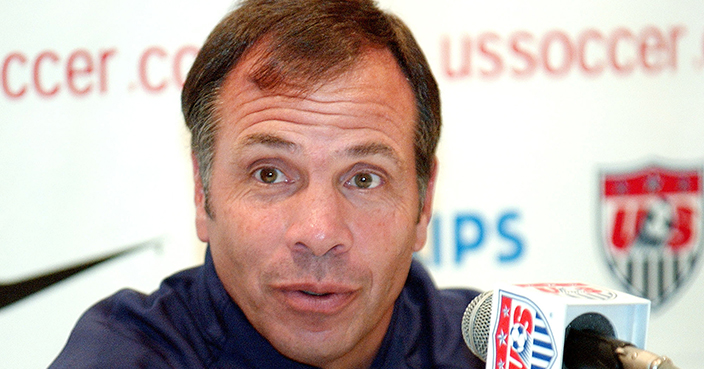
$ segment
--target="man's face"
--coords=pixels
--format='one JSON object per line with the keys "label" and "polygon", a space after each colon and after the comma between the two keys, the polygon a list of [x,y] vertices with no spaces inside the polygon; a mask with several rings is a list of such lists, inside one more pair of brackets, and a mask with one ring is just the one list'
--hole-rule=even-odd
{"label": "man's face", "polygon": [[298,361],[321,366],[353,366],[370,364],[388,327],[395,301],[405,282],[413,253],[423,246],[431,210],[433,179],[420,213],[413,144],[416,112],[413,92],[388,50],[371,50],[353,70],[303,96],[262,91],[247,78],[253,61],[244,59],[224,82],[219,101],[219,116],[210,192],[211,218],[205,212],[202,186],[196,170],[197,231],[200,239],[210,244],[217,273],[229,294],[241,308],[253,326],[283,354]]}

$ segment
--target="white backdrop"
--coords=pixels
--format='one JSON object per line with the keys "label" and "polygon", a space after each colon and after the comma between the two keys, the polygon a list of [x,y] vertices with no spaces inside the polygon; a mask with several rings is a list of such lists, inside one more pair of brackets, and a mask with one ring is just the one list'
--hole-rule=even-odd
{"label": "white backdrop", "polygon": [[[382,6],[399,14],[412,27],[441,85],[445,125],[440,150],[441,168],[431,240],[419,257],[430,267],[439,285],[490,288],[499,281],[520,282],[579,280],[622,290],[629,288],[610,268],[608,247],[616,220],[613,210],[636,197],[628,192],[620,197],[602,197],[601,176],[631,174],[650,166],[649,174],[686,169],[701,176],[704,155],[704,4],[693,1],[508,1],[381,1]],[[203,249],[194,236],[188,140],[180,113],[179,90],[196,48],[232,4],[225,0],[201,3],[182,1],[29,1],[3,3],[0,27],[0,167],[4,180],[0,182],[0,287],[140,245],[137,250],[94,267],[0,309],[0,368],[45,368],[59,352],[76,320],[92,303],[124,286],[150,292],[166,274],[201,261]],[[674,219],[675,229],[689,231],[679,267],[680,281],[652,311],[647,349],[671,356],[681,368],[698,368],[704,360],[699,338],[704,319],[698,312],[704,303],[704,278],[695,257],[702,248],[702,179],[691,191],[653,192],[670,203],[686,204],[691,211],[690,223]],[[653,247],[656,260],[672,260],[668,247]],[[635,203],[650,205],[653,197],[640,196]],[[662,279],[652,272],[651,286]]]}

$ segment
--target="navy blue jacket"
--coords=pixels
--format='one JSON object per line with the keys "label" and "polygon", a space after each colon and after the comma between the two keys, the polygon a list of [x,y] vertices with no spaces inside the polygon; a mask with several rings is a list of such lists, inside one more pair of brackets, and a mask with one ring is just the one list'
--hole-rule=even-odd
{"label": "navy blue jacket", "polygon": [[[157,291],[148,296],[131,290],[123,290],[90,308],[80,319],[70,336],[67,345],[49,368],[312,368],[291,360],[277,352],[264,337],[256,331],[226,292],[216,274],[211,257],[208,252],[204,265],[178,273],[165,280]],[[467,290],[437,290],[421,264],[414,260],[404,288],[396,302],[390,326],[372,366],[378,368],[484,368],[484,363],[470,353],[463,340],[461,332],[461,317],[468,303],[476,296],[478,292]]]}

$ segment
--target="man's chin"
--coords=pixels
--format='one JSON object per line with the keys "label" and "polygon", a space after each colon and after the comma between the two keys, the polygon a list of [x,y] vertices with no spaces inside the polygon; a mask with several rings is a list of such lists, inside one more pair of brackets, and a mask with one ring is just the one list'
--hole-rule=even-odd
{"label": "man's chin", "polygon": [[311,331],[300,332],[293,337],[280,337],[277,342],[272,342],[272,345],[282,354],[294,360],[302,363],[319,367],[329,367],[334,363],[340,361],[353,350],[355,344],[346,342],[346,338],[341,335],[329,330]]}

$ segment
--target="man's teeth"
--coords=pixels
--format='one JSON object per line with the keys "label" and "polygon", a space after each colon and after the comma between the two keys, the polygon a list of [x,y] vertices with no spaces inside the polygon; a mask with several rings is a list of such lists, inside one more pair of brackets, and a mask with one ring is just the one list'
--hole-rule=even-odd
{"label": "man's teeth", "polygon": [[324,296],[329,294],[327,293],[317,293],[309,291],[307,291],[303,290],[302,292],[308,295],[315,296]]}

